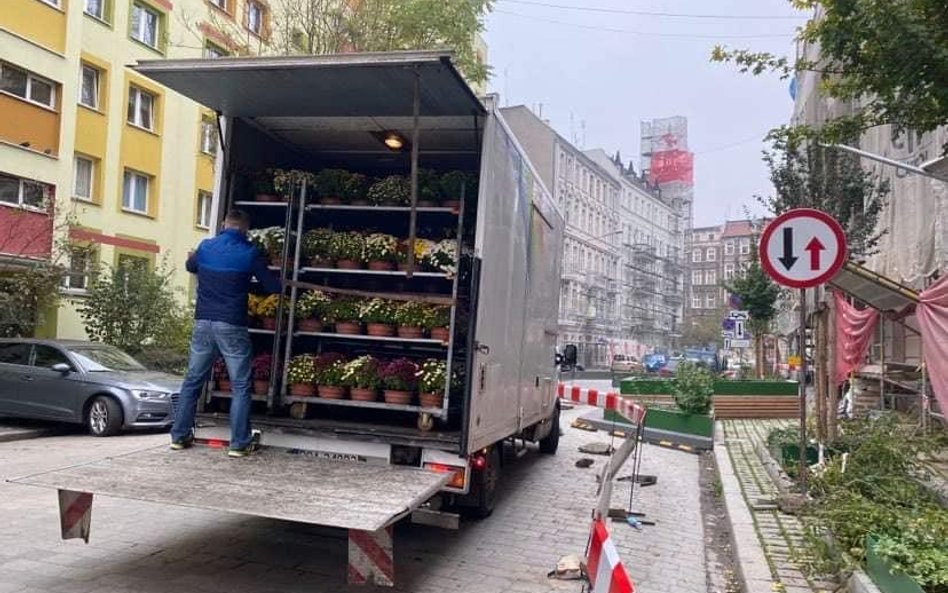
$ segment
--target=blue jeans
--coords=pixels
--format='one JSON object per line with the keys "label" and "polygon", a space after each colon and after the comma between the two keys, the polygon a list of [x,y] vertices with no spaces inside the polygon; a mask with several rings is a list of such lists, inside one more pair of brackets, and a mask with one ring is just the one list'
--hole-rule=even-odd
{"label": "blue jeans", "polygon": [[233,390],[230,412],[231,437],[230,449],[240,449],[249,445],[252,439],[250,418],[252,346],[247,328],[217,321],[196,320],[191,340],[188,370],[182,386],[171,435],[173,441],[185,439],[192,434],[198,400],[207,381],[213,364],[219,352],[224,359]]}

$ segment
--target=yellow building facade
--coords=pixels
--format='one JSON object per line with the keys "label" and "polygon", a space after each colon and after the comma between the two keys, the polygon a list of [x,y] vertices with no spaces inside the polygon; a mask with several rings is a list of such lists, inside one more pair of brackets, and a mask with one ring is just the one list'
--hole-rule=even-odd
{"label": "yellow building facade", "polygon": [[4,0],[0,16],[0,217],[21,210],[41,212],[31,196],[38,187],[55,197],[54,233],[57,243],[76,247],[63,288],[66,298],[37,334],[67,338],[86,337],[78,312],[88,283],[88,273],[96,264],[115,265],[127,258],[138,258],[154,265],[164,261],[175,270],[173,278],[184,299],[192,284],[183,266],[186,255],[208,232],[217,138],[215,116],[195,103],[135,73],[129,66],[140,60],[213,57],[235,53],[258,53],[267,42],[270,9],[266,0]]}

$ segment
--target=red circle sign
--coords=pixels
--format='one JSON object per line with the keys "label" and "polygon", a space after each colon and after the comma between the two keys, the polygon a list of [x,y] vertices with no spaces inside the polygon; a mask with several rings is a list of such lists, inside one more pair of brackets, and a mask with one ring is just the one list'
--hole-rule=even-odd
{"label": "red circle sign", "polygon": [[787,287],[804,289],[825,283],[833,277],[845,263],[847,251],[844,231],[838,222],[825,212],[808,208],[797,208],[782,214],[769,223],[762,233],[758,247],[761,266],[774,281]]}

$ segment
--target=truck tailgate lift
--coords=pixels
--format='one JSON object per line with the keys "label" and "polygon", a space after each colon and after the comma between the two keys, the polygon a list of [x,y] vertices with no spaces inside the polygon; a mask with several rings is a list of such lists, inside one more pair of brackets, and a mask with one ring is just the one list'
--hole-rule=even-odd
{"label": "truck tailgate lift", "polygon": [[437,493],[452,476],[405,466],[371,465],[332,461],[293,454],[281,449],[264,449],[249,458],[229,459],[220,448],[197,447],[184,452],[173,452],[162,446],[14,479],[10,482],[58,489],[60,493],[60,512],[64,539],[80,537],[88,541],[92,494],[150,502],[208,509],[345,529],[349,532],[349,582],[393,585],[392,537],[391,526]]}

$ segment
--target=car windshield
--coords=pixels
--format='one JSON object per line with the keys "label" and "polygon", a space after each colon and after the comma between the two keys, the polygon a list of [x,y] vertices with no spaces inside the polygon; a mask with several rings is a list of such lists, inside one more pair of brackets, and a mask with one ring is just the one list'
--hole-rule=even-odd
{"label": "car windshield", "polygon": [[78,347],[70,348],[70,352],[77,358],[82,366],[89,372],[130,371],[145,371],[145,367],[129,355],[113,346],[98,346]]}

